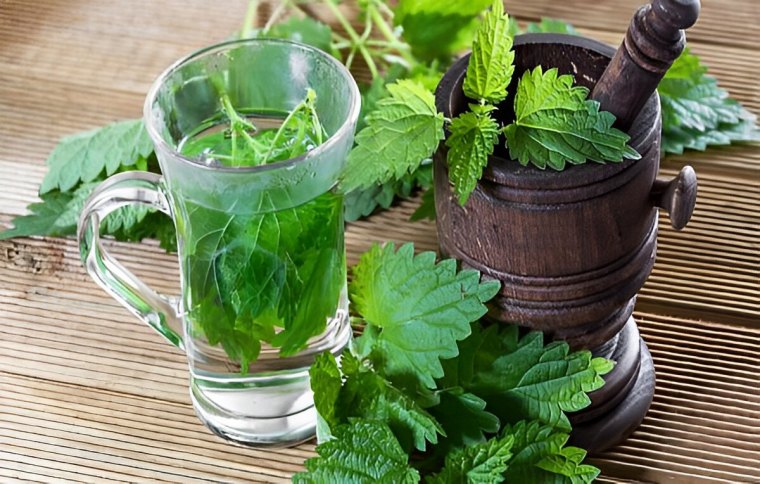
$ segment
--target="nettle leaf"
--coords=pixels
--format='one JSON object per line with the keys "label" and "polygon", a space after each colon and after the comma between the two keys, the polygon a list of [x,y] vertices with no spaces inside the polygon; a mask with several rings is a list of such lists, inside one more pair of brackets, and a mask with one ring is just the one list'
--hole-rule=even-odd
{"label": "nettle leaf", "polygon": [[275,23],[267,32],[258,32],[258,37],[286,39],[310,45],[326,52],[332,52],[332,31],[330,26],[316,19],[306,16],[300,18],[292,16],[283,21]]}
{"label": "nettle leaf", "polygon": [[446,364],[447,375],[441,380],[441,384],[462,386],[466,391],[477,395],[487,401],[487,409],[505,423],[527,420],[536,420],[559,430],[570,432],[570,423],[565,413],[581,410],[591,403],[587,393],[602,387],[605,381],[600,377],[613,369],[614,363],[602,358],[593,358],[589,351],[570,352],[566,342],[555,342],[544,345],[542,333],[532,332],[520,338],[517,325],[493,325],[483,329],[475,323],[470,337],[460,343],[460,357]]}
{"label": "nettle leaf", "polygon": [[710,146],[725,146],[737,142],[760,142],[760,131],[754,121],[747,121],[737,124],[720,124],[717,128],[702,132],[696,129],[688,129],[677,127],[672,127],[663,132],[661,149],[666,153],[683,154],[686,149],[704,151]]}
{"label": "nettle leaf", "polygon": [[443,115],[436,111],[433,94],[417,83],[407,80],[403,80],[386,86],[390,95],[377,102],[377,109],[367,115],[367,125],[356,137],[356,145],[348,155],[346,167],[342,177],[341,186],[344,192],[349,192],[358,188],[367,188],[399,178],[416,170],[425,159],[429,158],[443,137]]}
{"label": "nettle leaf", "polygon": [[72,193],[65,193],[54,191],[40,196],[41,202],[31,204],[27,207],[29,214],[15,217],[12,221],[13,227],[0,232],[0,240],[35,235],[46,235],[55,236],[72,234],[75,229],[75,225],[62,225],[60,221],[65,215],[73,197]]}
{"label": "nettle leaf", "polygon": [[[565,413],[581,410],[591,404],[587,393],[602,387],[604,382],[600,376],[608,371],[598,359],[591,358],[591,352],[583,351],[570,354],[568,345],[563,342],[552,343],[543,347],[543,336],[539,333],[531,333],[520,340],[518,347],[513,353],[499,357],[492,363],[491,370],[480,373],[474,380],[473,391],[493,403],[490,407],[505,421],[510,420],[497,409],[508,409],[511,414],[536,419],[562,430],[569,431],[571,427]],[[509,372],[511,377],[503,378]]]}
{"label": "nettle leaf", "polygon": [[341,373],[334,356],[329,352],[325,352],[318,355],[309,370],[310,381],[311,387],[314,392],[314,404],[319,414],[331,428],[337,427],[338,422],[336,411],[336,405],[342,385],[342,378]]}
{"label": "nettle leaf", "polygon": [[454,190],[458,197],[460,205],[464,205],[475,188],[484,168],[498,141],[500,126],[492,117],[491,113],[496,107],[486,105],[482,106],[473,104],[470,111],[464,113],[453,119],[449,127],[450,134],[445,143],[449,148],[447,158],[449,169],[449,178],[454,185]]}
{"label": "nettle leaf", "polygon": [[[153,210],[150,206],[142,204],[136,205],[122,207],[108,215],[103,221],[101,227],[104,232],[110,234],[122,233],[127,234],[131,233],[135,227],[141,223]],[[161,215],[169,220],[171,220],[165,215]]]}
{"label": "nettle leaf", "polygon": [[436,212],[434,194],[434,187],[431,186],[423,192],[420,205],[410,217],[410,221],[428,220],[433,221],[436,219]]}
{"label": "nettle leaf", "polygon": [[410,45],[415,56],[423,60],[442,59],[448,59],[457,52],[466,48],[470,45],[474,33],[478,25],[476,17],[491,4],[493,0],[451,0],[447,1],[433,0],[399,0],[394,10],[394,22],[403,27],[403,37]]}
{"label": "nettle leaf", "polygon": [[388,483],[411,484],[419,482],[419,473],[408,465],[408,457],[385,423],[365,420],[354,420],[349,424],[338,426],[334,432],[334,438],[317,446],[316,450],[319,456],[307,460],[305,464],[307,471],[293,476],[293,483],[328,483],[347,482],[363,484]]}
{"label": "nettle leaf", "polygon": [[49,168],[40,188],[40,194],[44,194],[56,189],[65,192],[73,188],[80,183],[94,181],[104,173],[109,176],[121,168],[136,164],[140,160],[145,160],[153,151],[153,144],[145,129],[141,120],[130,120],[111,124],[104,127],[62,138],[46,161]]}
{"label": "nettle leaf", "polygon": [[518,121],[555,110],[565,110],[574,111],[581,108],[589,92],[585,87],[575,86],[573,76],[569,75],[559,75],[558,69],[554,68],[544,72],[540,65],[533,70],[525,72],[519,82],[514,104],[515,114]]}
{"label": "nettle leaf", "polygon": [[584,99],[588,93],[587,89],[573,85],[572,75],[559,76],[555,68],[544,73],[540,66],[531,71],[526,72],[518,85],[515,106],[516,121],[504,129],[511,157],[516,159],[523,165],[530,163],[543,170],[548,166],[556,170],[564,170],[567,161],[572,164],[581,164],[589,160],[599,163],[621,161],[625,158],[637,159],[641,156],[627,145],[630,136],[612,127],[615,119],[611,113],[599,111],[599,102]]}
{"label": "nettle leaf", "polygon": [[573,25],[561,20],[557,19],[543,17],[539,23],[530,22],[526,25],[526,33],[556,33],[574,35],[579,35],[578,31],[573,26]]}
{"label": "nettle leaf", "polygon": [[662,148],[665,152],[681,154],[684,149],[704,150],[710,145],[726,145],[736,141],[760,141],[760,130],[756,125],[756,117],[737,102],[729,97],[728,92],[719,87],[716,79],[706,74],[708,69],[700,63],[698,56],[691,54],[687,48],[674,63],[658,86],[662,107],[663,133]]}
{"label": "nettle leaf", "polygon": [[348,290],[355,309],[367,323],[365,331],[355,345],[369,355],[378,370],[392,381],[397,377],[411,379],[428,388],[435,388],[434,378],[444,376],[440,360],[458,355],[457,342],[470,334],[470,322],[478,319],[487,312],[483,303],[493,297],[499,289],[499,283],[494,281],[481,283],[479,272],[470,270],[458,271],[454,259],[444,260],[437,264],[434,252],[425,252],[415,256],[413,244],[406,244],[397,251],[392,243],[382,247],[376,245],[363,255],[354,270],[354,278]]}
{"label": "nettle leaf", "polygon": [[353,417],[359,417],[372,420],[378,420],[387,422],[404,449],[416,448],[421,451],[426,450],[426,442],[437,444],[439,434],[446,435],[437,420],[409,396],[396,388],[388,381],[373,370],[369,364],[360,360],[351,354],[343,354],[344,364],[345,383],[337,401],[342,421],[346,421]]}
{"label": "nettle leaf", "polygon": [[437,444],[439,434],[445,435],[443,430],[435,418],[410,397],[399,390],[377,373],[365,362],[346,351],[342,356],[343,378],[333,355],[327,354],[319,355],[310,369],[311,384],[315,397],[315,405],[324,422],[332,429],[355,418],[382,421],[387,423],[405,450],[415,448],[421,451],[426,450],[426,442]]}
{"label": "nettle leaf", "polygon": [[499,419],[494,415],[486,410],[486,402],[472,393],[466,393],[460,389],[451,389],[440,393],[440,403],[430,409],[430,413],[440,422],[445,422],[446,436],[436,448],[437,451],[446,450],[482,443],[486,440],[485,433],[495,433],[499,431],[500,425]]}
{"label": "nettle leaf", "polygon": [[510,33],[510,25],[508,16],[504,14],[503,0],[495,0],[483,20],[472,43],[472,51],[468,64],[463,86],[464,93],[471,99],[484,100],[495,104],[505,99],[507,95],[507,88],[511,80],[514,70],[514,53],[512,49],[512,37]]}
{"label": "nettle leaf", "polygon": [[569,482],[590,483],[597,477],[600,471],[593,466],[580,464],[585,456],[578,455],[577,449],[572,447],[565,447],[570,435],[535,421],[529,422],[521,421],[512,426],[506,425],[501,434],[513,436],[514,442],[512,448],[513,455],[504,476],[506,482],[518,482],[528,484],[541,484],[551,482]]}
{"label": "nettle leaf", "polygon": [[[0,233],[0,240],[12,238],[36,235],[47,236],[66,236],[75,234],[79,218],[87,199],[99,183],[82,183],[72,192],[61,192],[57,190],[41,195],[41,202],[32,204],[28,207],[31,213],[14,218],[12,222],[14,227]],[[110,214],[102,221],[101,232],[109,234],[125,235],[116,238],[122,240],[129,240],[128,236],[152,210],[148,206],[138,205],[130,205],[118,209]]]}
{"label": "nettle leaf", "polygon": [[370,215],[376,211],[390,208],[398,198],[404,199],[411,197],[417,188],[428,189],[432,186],[432,164],[421,166],[411,174],[406,174],[399,179],[366,188],[357,189],[345,194],[344,202],[345,206],[345,220],[351,222]]}
{"label": "nettle leaf", "polygon": [[440,473],[426,480],[430,484],[470,483],[475,484],[497,484],[504,481],[502,475],[507,468],[507,463],[512,455],[510,451],[513,444],[513,438],[509,435],[501,437],[495,437],[486,442],[456,450],[449,454],[446,458],[445,464]]}
{"label": "nettle leaf", "polygon": [[[590,483],[599,475],[600,470],[594,466],[582,464],[587,454],[585,450],[574,447],[568,447],[563,449],[560,453],[547,456],[535,465],[553,475],[553,482],[568,482],[573,484]],[[540,482],[550,482],[547,479]]]}
{"label": "nettle leaf", "polygon": [[667,126],[674,125],[685,128],[691,128],[703,131],[717,127],[720,123],[727,123],[734,124],[742,121],[755,119],[737,102],[729,98],[727,91],[717,87],[717,81],[711,78],[704,78],[697,85],[683,79],[669,79],[665,78],[661,83],[659,88],[664,117],[663,121]]}

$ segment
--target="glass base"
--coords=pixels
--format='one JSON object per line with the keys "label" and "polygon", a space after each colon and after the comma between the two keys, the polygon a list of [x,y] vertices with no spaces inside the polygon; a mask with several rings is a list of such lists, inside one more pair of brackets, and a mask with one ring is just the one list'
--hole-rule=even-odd
{"label": "glass base", "polygon": [[281,417],[263,418],[242,417],[229,414],[224,412],[203,396],[202,392],[197,391],[197,387],[193,385],[190,392],[195,412],[201,421],[212,431],[217,435],[233,443],[249,447],[266,448],[279,448],[293,446],[309,440],[315,435],[317,418],[317,412],[313,405],[295,413]]}
{"label": "glass base", "polygon": [[196,413],[208,428],[218,435],[232,442],[247,446],[268,448],[293,446],[312,438],[316,433],[317,415],[310,383],[309,370],[317,354],[328,351],[338,356],[349,343],[352,333],[348,318],[347,301],[344,290],[335,316],[329,320],[326,331],[319,336],[312,339],[304,350],[296,355],[282,358],[277,349],[269,347],[263,348],[259,359],[251,365],[248,373],[242,374],[233,362],[229,362],[232,372],[215,372],[203,371],[210,368],[223,369],[228,360],[206,357],[202,361],[196,348],[188,346],[188,354],[196,355],[191,360],[190,394]]}

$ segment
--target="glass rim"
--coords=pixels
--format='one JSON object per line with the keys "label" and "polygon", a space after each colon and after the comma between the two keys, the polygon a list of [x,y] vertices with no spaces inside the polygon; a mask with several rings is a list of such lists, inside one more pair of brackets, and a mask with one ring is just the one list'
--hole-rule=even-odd
{"label": "glass rim", "polygon": [[[360,95],[357,84],[348,69],[333,56],[313,46],[285,39],[259,38],[229,40],[211,45],[197,50],[176,61],[161,73],[151,86],[146,97],[143,109],[143,119],[146,130],[156,149],[161,148],[169,152],[176,158],[194,167],[217,172],[235,172],[246,173],[278,169],[296,165],[311,157],[328,150],[341,139],[357,120],[361,109]],[[248,44],[277,44],[294,47],[311,52],[323,58],[334,67],[348,83],[350,94],[350,105],[348,114],[336,132],[320,145],[297,157],[291,158],[273,163],[245,167],[211,166],[200,163],[193,159],[184,155],[166,141],[160,133],[151,115],[153,111],[153,104],[156,99],[160,88],[170,76],[182,67],[193,61],[218,51],[229,50],[234,47]]]}

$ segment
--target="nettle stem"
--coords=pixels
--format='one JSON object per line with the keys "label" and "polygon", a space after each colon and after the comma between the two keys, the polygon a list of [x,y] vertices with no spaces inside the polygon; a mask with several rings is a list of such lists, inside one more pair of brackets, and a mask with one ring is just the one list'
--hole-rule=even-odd
{"label": "nettle stem", "polygon": [[247,9],[245,13],[243,24],[240,34],[240,39],[244,39],[252,36],[254,19],[255,19],[258,8],[259,2],[258,0],[250,0]]}
{"label": "nettle stem", "polygon": [[369,4],[367,9],[368,17],[370,17],[380,32],[386,40],[386,44],[381,47],[389,47],[397,50],[409,67],[413,66],[417,62],[411,54],[409,45],[401,42],[381,13],[379,7],[385,7],[386,14],[392,17],[393,13],[381,2],[374,2]]}
{"label": "nettle stem", "polygon": [[[394,12],[381,0],[369,0],[364,8],[365,17],[364,22],[364,27],[361,34],[354,28],[335,0],[326,0],[322,2],[345,33],[348,38],[336,32],[332,32],[332,47],[337,51],[348,49],[348,54],[343,62],[350,69],[357,55],[360,55],[365,62],[373,79],[379,78],[381,74],[380,61],[397,62],[411,68],[419,63],[411,53],[411,47],[403,41],[394,29],[392,22]],[[313,14],[302,6],[300,0],[283,0],[279,5],[292,8],[303,15],[312,16]],[[375,30],[380,33],[381,38],[371,38]]]}
{"label": "nettle stem", "polygon": [[247,131],[257,131],[257,128],[248,120],[239,115],[232,104],[229,96],[225,93],[221,99],[222,105],[230,123],[231,149],[231,155],[233,166],[239,166],[237,154],[237,139],[238,135],[242,137],[250,149],[255,152],[257,151],[257,144]]}
{"label": "nettle stem", "polygon": [[353,27],[338,6],[334,2],[334,0],[325,0],[325,4],[341,26],[346,32],[352,42],[351,51],[345,65],[350,68],[356,52],[359,52],[366,64],[373,78],[379,77],[379,70],[369,50],[366,45],[366,41],[371,31],[367,33],[365,28],[366,38],[364,35],[360,36]]}

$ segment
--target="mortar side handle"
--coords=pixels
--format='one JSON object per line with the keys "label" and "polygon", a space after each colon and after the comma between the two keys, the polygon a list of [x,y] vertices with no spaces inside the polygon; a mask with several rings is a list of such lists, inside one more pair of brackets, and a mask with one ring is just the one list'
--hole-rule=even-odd
{"label": "mortar side handle", "polygon": [[652,198],[655,206],[667,211],[670,218],[672,227],[677,230],[683,229],[687,224],[691,218],[695,207],[698,188],[698,183],[696,174],[694,170],[691,166],[687,165],[682,168],[678,175],[670,179],[662,177],[658,177],[654,182],[651,193]]}

